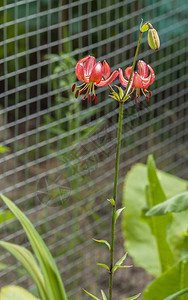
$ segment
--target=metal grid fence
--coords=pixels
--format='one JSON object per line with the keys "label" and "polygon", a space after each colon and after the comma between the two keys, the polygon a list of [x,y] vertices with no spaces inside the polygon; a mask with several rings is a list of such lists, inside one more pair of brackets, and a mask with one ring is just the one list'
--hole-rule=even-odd
{"label": "metal grid fence", "polygon": [[[143,59],[152,66],[156,74],[156,79],[152,87],[153,95],[149,105],[141,97],[137,106],[131,99],[124,107],[123,134],[121,158],[119,194],[121,198],[121,189],[125,174],[132,164],[138,162],[145,162],[148,154],[153,153],[160,168],[182,177],[186,177],[187,132],[186,119],[188,108],[186,98],[188,91],[188,62],[187,58],[188,42],[188,5],[186,0],[105,0],[82,0],[78,1],[58,0],[0,0],[0,99],[0,143],[8,147],[11,151],[0,155],[0,185],[1,193],[5,194],[13,200],[25,211],[45,240],[58,262],[70,299],[79,299],[84,297],[79,288],[90,286],[92,291],[93,282],[101,275],[93,265],[98,253],[91,240],[93,236],[105,237],[108,233],[109,210],[104,200],[112,196],[113,171],[115,154],[118,108],[116,103],[110,99],[105,88],[98,89],[97,93],[99,100],[98,104],[77,101],[70,91],[72,83],[76,80],[74,73],[75,61],[89,54],[96,56],[99,60],[107,60],[113,70],[131,65],[139,33],[138,29],[141,18],[150,21],[158,31],[161,39],[161,49],[155,52],[149,49],[144,36],[138,59]],[[0,286],[10,283],[33,287],[27,276],[9,256],[1,250],[1,260],[10,265],[9,269],[0,272]],[[21,229],[14,219],[4,222],[8,215],[2,215],[0,222],[1,238],[28,246]]]}

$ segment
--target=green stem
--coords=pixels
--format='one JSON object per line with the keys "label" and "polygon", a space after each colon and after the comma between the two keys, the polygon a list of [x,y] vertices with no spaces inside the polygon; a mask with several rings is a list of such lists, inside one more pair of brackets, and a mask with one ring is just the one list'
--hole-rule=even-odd
{"label": "green stem", "polygon": [[133,73],[136,63],[137,58],[140,45],[142,36],[143,33],[140,31],[140,34],[136,50],[134,59],[131,72],[129,79],[128,84],[126,88],[125,92],[122,99],[129,93],[129,89],[131,82],[131,78],[132,80]]}
{"label": "green stem", "polygon": [[[116,164],[115,168],[114,187],[114,197],[115,205],[113,205],[112,215],[111,232],[111,241],[110,262],[109,283],[109,300],[112,300],[112,296],[113,278],[113,274],[112,270],[113,268],[114,254],[114,250],[115,230],[115,215],[116,211],[117,195],[118,175],[119,165],[120,154],[121,140],[122,129],[123,111],[123,101],[119,102],[119,111],[118,132],[117,143]],[[124,95],[122,99],[129,93],[129,89],[131,82],[132,77],[136,62],[141,41],[142,36],[143,32],[140,32],[140,34],[136,51],[130,76]]]}
{"label": "green stem", "polygon": [[112,218],[111,237],[111,244],[110,263],[110,268],[109,287],[109,300],[112,300],[112,294],[113,278],[112,267],[113,269],[114,251],[114,245],[115,227],[115,217],[116,207],[117,189],[118,179],[119,161],[120,155],[121,137],[122,129],[123,111],[123,102],[120,102],[119,105],[119,114],[118,131],[117,144],[116,163],[115,169],[114,186],[114,197],[115,205],[113,205]]}

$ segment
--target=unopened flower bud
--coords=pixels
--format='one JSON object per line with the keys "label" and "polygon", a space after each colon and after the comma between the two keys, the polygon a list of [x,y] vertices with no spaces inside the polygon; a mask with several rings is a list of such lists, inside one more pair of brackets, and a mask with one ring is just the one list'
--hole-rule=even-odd
{"label": "unopened flower bud", "polygon": [[157,31],[153,28],[152,28],[148,30],[148,43],[151,49],[155,50],[159,49],[160,45],[160,41]]}

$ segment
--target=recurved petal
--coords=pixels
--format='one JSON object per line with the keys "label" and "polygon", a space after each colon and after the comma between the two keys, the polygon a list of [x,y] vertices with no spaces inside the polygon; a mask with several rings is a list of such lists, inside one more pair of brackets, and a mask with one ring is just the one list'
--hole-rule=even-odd
{"label": "recurved petal", "polygon": [[79,63],[79,61],[76,65],[75,69],[77,78],[79,79],[77,80],[84,81],[84,68],[83,63]]}
{"label": "recurved petal", "polygon": [[86,76],[90,75],[92,71],[94,66],[95,66],[96,62],[96,61],[95,57],[91,56],[86,60],[84,67],[85,76]]}
{"label": "recurved petal", "polygon": [[138,63],[138,71],[139,75],[145,78],[149,77],[148,76],[148,66],[147,65],[143,60],[139,60]]}
{"label": "recurved petal", "polygon": [[108,85],[112,83],[118,75],[119,72],[118,71],[114,71],[111,75],[107,80],[102,80],[97,84],[96,82],[96,86],[100,87]]}
{"label": "recurved petal", "polygon": [[[129,68],[128,66],[125,70],[125,75],[127,78],[128,80],[129,78],[131,73],[132,67],[131,65]],[[133,74],[134,76],[134,71]]]}
{"label": "recurved petal", "polygon": [[143,88],[143,84],[142,79],[138,73],[136,71],[133,77],[133,82],[132,87],[135,88]]}
{"label": "recurved petal", "polygon": [[123,73],[121,68],[119,68],[119,78],[121,83],[125,88],[127,86],[128,82],[125,78],[124,79]]}
{"label": "recurved petal", "polygon": [[102,71],[102,75],[104,79],[107,79],[110,75],[111,72],[110,67],[106,61],[104,61],[103,64]]}
{"label": "recurved petal", "polygon": [[88,57],[85,57],[79,60],[78,63],[82,63],[86,61],[90,56],[86,56]]}
{"label": "recurved petal", "polygon": [[143,88],[145,89],[149,88],[147,87],[149,86],[154,82],[155,78],[155,74],[153,69],[148,65],[149,71],[150,69],[150,74],[147,78],[143,79]]}
{"label": "recurved petal", "polygon": [[101,81],[102,77],[102,66],[101,62],[98,62],[93,68],[93,69],[89,78],[89,82],[93,82],[98,83]]}

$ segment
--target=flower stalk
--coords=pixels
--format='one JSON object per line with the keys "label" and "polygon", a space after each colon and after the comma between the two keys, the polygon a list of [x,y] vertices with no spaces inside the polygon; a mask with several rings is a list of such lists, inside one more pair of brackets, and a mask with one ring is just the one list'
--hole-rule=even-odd
{"label": "flower stalk", "polygon": [[122,131],[123,111],[123,104],[124,104],[123,100],[128,94],[131,87],[131,81],[133,74],[134,69],[135,67],[141,41],[142,36],[143,32],[140,31],[140,34],[136,50],[132,68],[128,83],[124,94],[121,102],[119,102],[119,110],[118,131],[117,142],[116,163],[115,167],[114,186],[114,203],[112,211],[111,232],[111,243],[110,258],[110,262],[109,283],[109,300],[112,300],[113,280],[113,271],[112,271],[114,264],[114,252],[115,232],[115,217],[117,201],[117,193],[118,179],[119,163],[120,157],[121,139]]}

